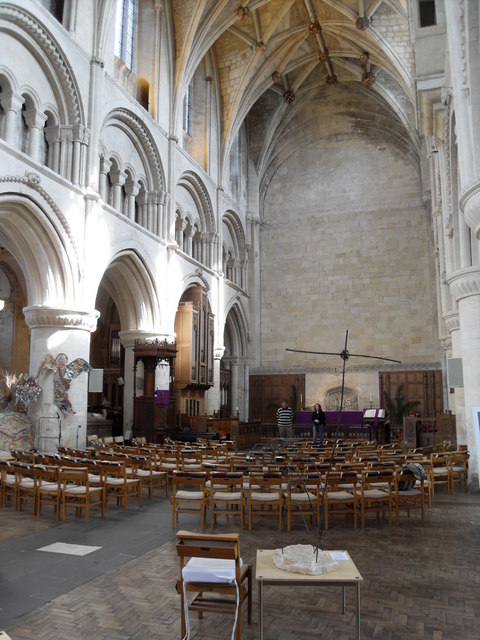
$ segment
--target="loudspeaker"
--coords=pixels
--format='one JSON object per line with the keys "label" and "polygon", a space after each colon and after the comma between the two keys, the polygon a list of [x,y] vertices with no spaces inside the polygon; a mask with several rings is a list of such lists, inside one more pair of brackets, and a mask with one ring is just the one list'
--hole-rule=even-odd
{"label": "loudspeaker", "polygon": [[103,392],[103,369],[91,369],[89,373],[89,381],[88,392]]}
{"label": "loudspeaker", "polygon": [[451,358],[447,360],[447,365],[448,383],[450,387],[463,387],[463,369],[462,358]]}

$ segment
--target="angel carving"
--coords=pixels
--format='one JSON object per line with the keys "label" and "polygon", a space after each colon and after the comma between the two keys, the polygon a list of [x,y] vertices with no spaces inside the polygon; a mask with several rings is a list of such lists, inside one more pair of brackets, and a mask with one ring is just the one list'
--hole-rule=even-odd
{"label": "angel carving", "polygon": [[54,402],[57,407],[65,413],[73,413],[73,409],[71,403],[68,398],[68,393],[72,380],[78,377],[81,373],[90,371],[92,367],[87,361],[82,358],[78,358],[69,363],[67,355],[61,352],[54,358],[51,354],[47,354],[41,362],[36,378],[38,380],[44,371],[50,370],[54,372]]}

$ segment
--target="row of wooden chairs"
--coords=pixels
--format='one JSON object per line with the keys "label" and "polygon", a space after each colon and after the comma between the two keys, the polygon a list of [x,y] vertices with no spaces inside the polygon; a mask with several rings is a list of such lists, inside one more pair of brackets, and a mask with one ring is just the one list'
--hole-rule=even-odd
{"label": "row of wooden chairs", "polygon": [[[153,468],[152,459],[142,456],[131,456],[121,459],[94,460],[89,458],[78,459],[57,455],[38,454],[36,463],[32,464],[16,461],[4,461],[0,463],[0,505],[5,506],[7,501],[12,499],[16,509],[21,511],[23,503],[32,502],[34,514],[40,515],[42,504],[47,502],[55,504],[55,509],[58,519],[60,512],[60,502],[62,502],[62,513],[65,520],[65,512],[69,505],[75,503],[78,511],[81,495],[87,521],[90,504],[98,497],[97,503],[101,501],[103,511],[108,505],[108,500],[111,496],[126,509],[129,498],[136,498],[141,507],[143,487],[147,487],[150,499],[156,487],[164,487],[167,496],[166,473]],[[73,481],[68,478],[66,474],[72,474]],[[73,495],[79,498],[74,500]]]}
{"label": "row of wooden chairs", "polygon": [[100,508],[102,516],[104,515],[106,490],[103,484],[92,484],[89,479],[88,468],[54,466],[30,465],[20,462],[0,461],[0,504],[3,508],[10,498],[13,502],[15,509],[21,512],[23,505],[31,504],[34,515],[41,515],[42,506],[49,504],[54,505],[56,515],[59,520],[61,510],[64,521],[68,508],[73,507],[77,513],[84,511],[86,522],[88,522],[90,509],[96,507]]}
{"label": "row of wooden chairs", "polygon": [[247,513],[249,530],[255,517],[275,517],[280,531],[286,516],[286,529],[290,531],[293,517],[297,517],[319,526],[322,513],[324,520],[324,528],[328,530],[330,518],[339,515],[353,519],[353,526],[357,528],[357,512],[361,513],[361,526],[364,527],[366,514],[372,512],[388,519],[388,524],[392,525],[392,514],[395,510],[395,523],[399,525],[401,511],[405,510],[409,514],[414,509],[420,509],[423,524],[425,517],[425,499],[424,478],[417,480],[405,469],[378,469],[362,471],[359,475],[356,471],[330,471],[322,475],[318,473],[302,476],[295,473],[288,477],[280,471],[270,471],[261,473],[251,472],[246,476],[241,472],[192,472],[176,471],[173,476],[172,511],[172,528],[178,524],[180,514],[199,514],[202,530],[205,526],[207,509],[210,509],[210,528],[214,527],[218,516],[238,517],[242,530],[244,526],[244,511]]}

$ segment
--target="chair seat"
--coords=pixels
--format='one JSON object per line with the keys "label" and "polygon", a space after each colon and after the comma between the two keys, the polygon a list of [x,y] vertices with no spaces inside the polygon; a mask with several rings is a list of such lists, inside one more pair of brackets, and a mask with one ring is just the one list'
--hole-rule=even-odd
{"label": "chair seat", "polygon": [[175,495],[177,500],[179,499],[202,500],[205,494],[201,491],[178,490]]}
{"label": "chair seat", "polygon": [[410,489],[408,490],[401,490],[400,492],[401,496],[416,496],[421,494],[423,492],[420,490],[414,489]]}
{"label": "chair seat", "polygon": [[118,478],[108,477],[106,480],[106,484],[109,486],[122,486],[126,483],[127,484],[132,484],[138,482],[138,480],[134,478],[126,478],[126,480],[122,478]]}
{"label": "chair seat", "polygon": [[59,490],[58,489],[58,483],[54,482],[43,482],[38,487],[40,491],[47,491],[51,492]]}
{"label": "chair seat", "polygon": [[327,495],[328,500],[350,500],[354,498],[353,494],[348,492],[349,491],[334,491],[332,492],[328,492]]}
{"label": "chair seat", "polygon": [[[199,558],[195,557],[190,559],[182,570],[182,576],[184,581],[190,583],[200,582],[223,583],[231,583],[235,581],[235,560],[226,559],[204,558]],[[242,559],[240,559],[240,566],[242,566]]]}
{"label": "chair seat", "polygon": [[215,500],[224,501],[228,502],[233,500],[239,500],[243,497],[241,492],[233,492],[219,491],[214,493],[213,498]]}
{"label": "chair seat", "polygon": [[[308,502],[315,501],[317,498],[316,494],[310,493],[292,493],[289,495],[290,501],[297,502]],[[288,496],[288,494],[285,495]]]}
{"label": "chair seat", "polygon": [[[87,487],[81,485],[79,486],[75,486],[67,487],[64,491],[64,495],[82,495],[87,493]],[[102,487],[88,487],[89,494],[97,493],[102,491]]]}
{"label": "chair seat", "polygon": [[389,494],[385,491],[381,489],[368,489],[363,491],[363,496],[366,498],[372,499],[379,498],[384,498],[388,497]]}
{"label": "chair seat", "polygon": [[274,501],[278,501],[280,497],[280,493],[278,492],[252,492],[251,495],[251,499],[255,501],[262,501],[267,502]]}
{"label": "chair seat", "polygon": [[33,487],[35,483],[33,479],[31,478],[24,478],[17,484],[20,486],[26,488],[31,488]]}

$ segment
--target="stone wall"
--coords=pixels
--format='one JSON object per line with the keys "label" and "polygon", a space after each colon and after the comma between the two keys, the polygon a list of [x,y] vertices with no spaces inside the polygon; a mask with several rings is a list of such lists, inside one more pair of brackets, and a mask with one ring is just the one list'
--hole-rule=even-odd
{"label": "stone wall", "polygon": [[389,145],[373,146],[362,137],[353,135],[340,138],[321,140],[294,154],[278,170],[266,193],[261,236],[261,362],[262,370],[279,371],[322,368],[329,364],[317,357],[286,353],[285,348],[341,351],[348,328],[350,351],[390,357],[419,366],[437,361],[436,345],[435,292],[431,284],[429,260],[432,252],[428,219],[421,202],[419,170]]}

